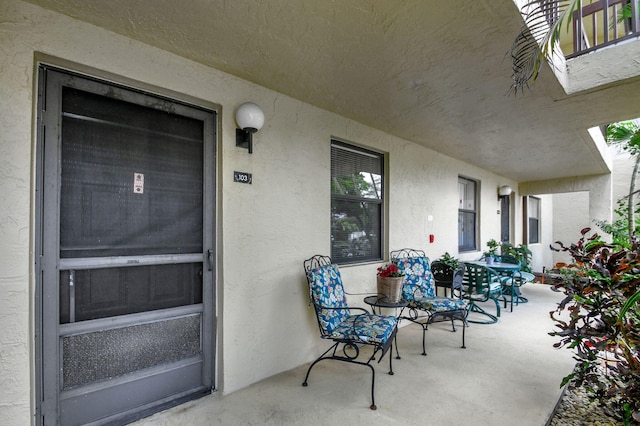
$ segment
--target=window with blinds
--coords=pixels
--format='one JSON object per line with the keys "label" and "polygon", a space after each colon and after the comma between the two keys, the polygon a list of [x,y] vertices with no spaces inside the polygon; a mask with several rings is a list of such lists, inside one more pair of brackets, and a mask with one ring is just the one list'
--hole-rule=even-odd
{"label": "window with blinds", "polygon": [[459,242],[459,251],[472,251],[477,249],[476,241],[477,229],[477,182],[467,178],[459,177],[458,186],[459,198],[458,232]]}
{"label": "window with blinds", "polygon": [[531,244],[540,242],[540,206],[541,202],[540,198],[530,196],[527,201],[528,219],[528,243]]}
{"label": "window with blinds", "polygon": [[384,187],[384,155],[337,141],[332,141],[331,146],[331,255],[335,263],[350,263],[382,259]]}

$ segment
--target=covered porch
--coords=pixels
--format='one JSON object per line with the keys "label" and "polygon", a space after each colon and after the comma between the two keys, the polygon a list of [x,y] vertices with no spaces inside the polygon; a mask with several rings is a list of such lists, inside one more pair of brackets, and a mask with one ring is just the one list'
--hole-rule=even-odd
{"label": "covered porch", "polygon": [[529,283],[522,288],[530,303],[520,305],[511,312],[504,310],[500,322],[490,325],[471,324],[467,331],[467,349],[460,349],[460,339],[452,337],[448,322],[432,324],[427,334],[427,357],[421,355],[421,329],[405,322],[397,334],[401,360],[394,360],[394,376],[388,375],[387,357],[376,368],[376,399],[379,407],[376,411],[368,410],[370,374],[367,368],[330,361],[320,363],[313,371],[307,388],[301,386],[308,364],[283,372],[228,395],[213,394],[139,421],[135,425],[247,425],[251,424],[270,425],[300,424],[311,425],[341,424],[358,425],[470,424],[479,425],[544,425],[550,417],[561,394],[560,380],[571,371],[574,364],[570,351],[553,349],[554,339],[547,334],[553,327],[549,314],[561,297],[561,293],[552,292],[550,285]]}
{"label": "covered porch", "polygon": [[[0,416],[8,424],[60,424],[60,348],[58,217],[68,217],[57,204],[58,161],[47,156],[51,179],[43,179],[45,154],[58,155],[58,145],[42,135],[44,112],[45,91],[44,67],[117,88],[215,114],[215,137],[207,137],[200,154],[210,163],[200,198],[206,205],[201,236],[209,242],[195,258],[207,272],[208,305],[202,307],[207,365],[196,379],[214,394],[171,409],[139,424],[256,424],[371,423],[424,424],[426,418],[449,425],[462,418],[474,424],[543,424],[558,398],[560,380],[574,365],[568,352],[553,350],[548,315],[559,295],[537,285],[524,289],[532,302],[506,313],[495,326],[471,325],[466,350],[459,349],[459,339],[435,325],[429,332],[429,356],[421,357],[421,330],[408,324],[399,335],[403,359],[395,363],[396,376],[386,376],[386,365],[379,365],[377,383],[378,411],[368,410],[369,371],[345,371],[345,366],[319,365],[306,389],[301,386],[306,366],[323,351],[301,266],[302,260],[316,253],[329,254],[332,248],[332,148],[334,140],[376,155],[385,171],[386,186],[380,203],[379,256],[341,268],[351,293],[374,292],[376,268],[386,261],[390,250],[406,247],[422,248],[433,261],[447,251],[463,260],[479,259],[489,238],[499,238],[507,211],[510,242],[530,244],[535,272],[553,264],[547,245],[557,240],[555,230],[567,228],[567,242],[578,236],[577,209],[587,220],[610,219],[613,201],[611,159],[603,139],[593,140],[589,129],[640,115],[640,105],[630,93],[640,93],[639,64],[634,60],[640,39],[567,61],[564,80],[546,66],[533,91],[509,97],[511,67],[505,55],[523,21],[514,0],[469,2],[377,1],[319,2],[315,0],[254,2],[245,0],[193,2],[187,7],[177,1],[3,0],[0,4],[0,46],[5,60],[0,79],[3,97],[1,154],[0,263],[2,365],[0,375],[8,385],[0,394]],[[247,101],[262,106],[266,124],[255,137],[253,154],[237,144],[236,110]],[[459,245],[460,181],[475,183],[477,228],[469,248]],[[541,240],[527,242],[525,197],[541,197]],[[572,200],[561,224],[554,217],[554,194],[580,194],[579,206]],[[116,392],[123,400],[156,389],[148,385],[140,391]],[[498,190],[505,185],[513,190],[504,208]],[[136,166],[120,175],[132,180],[143,172]],[[68,391],[85,408],[84,389]],[[48,256],[40,255],[46,221]],[[41,198],[45,189],[54,207],[45,210]],[[139,333],[123,342],[142,348]],[[152,214],[135,215],[123,213],[124,218],[157,217]],[[122,257],[129,269],[140,259]],[[129,292],[109,291],[115,300]],[[251,185],[235,179],[252,175]],[[138,325],[141,319],[133,314],[125,317]],[[125,357],[136,368],[139,357]],[[134,378],[153,376],[147,369]]]}

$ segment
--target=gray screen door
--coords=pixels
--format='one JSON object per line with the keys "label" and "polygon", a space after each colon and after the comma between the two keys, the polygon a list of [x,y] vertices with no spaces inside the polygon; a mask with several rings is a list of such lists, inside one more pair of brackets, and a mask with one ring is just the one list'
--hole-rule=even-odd
{"label": "gray screen door", "polygon": [[38,171],[39,265],[37,324],[39,335],[39,424],[120,423],[211,391],[213,383],[215,329],[214,296],[214,153],[216,112],[45,67],[40,68]]}

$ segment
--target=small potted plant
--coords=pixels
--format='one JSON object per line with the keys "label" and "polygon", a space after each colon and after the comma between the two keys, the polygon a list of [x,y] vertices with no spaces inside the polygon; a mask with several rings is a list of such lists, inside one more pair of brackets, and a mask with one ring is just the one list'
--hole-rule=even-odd
{"label": "small potted plant", "polygon": [[500,243],[498,242],[494,239],[490,239],[487,243],[488,250],[487,251],[483,253],[485,258],[488,265],[492,265],[497,254],[498,248],[500,247]]}
{"label": "small potted plant", "polygon": [[446,251],[442,256],[435,260],[431,265],[431,271],[433,275],[434,283],[436,287],[443,288],[446,296],[448,291],[453,292],[453,284],[454,274],[461,267],[459,260]]}
{"label": "small potted plant", "polygon": [[402,289],[404,282],[404,278],[405,274],[393,262],[377,268],[377,290],[378,294],[385,297],[390,303],[398,303],[402,298]]}
{"label": "small potted plant", "polygon": [[459,260],[446,251],[441,257],[436,260],[438,261],[449,267],[452,272],[458,269],[459,267]]}

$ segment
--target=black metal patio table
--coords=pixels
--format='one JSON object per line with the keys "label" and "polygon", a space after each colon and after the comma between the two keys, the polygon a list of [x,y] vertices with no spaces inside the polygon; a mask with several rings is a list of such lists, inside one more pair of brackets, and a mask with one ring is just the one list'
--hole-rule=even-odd
{"label": "black metal patio table", "polygon": [[364,302],[372,307],[372,313],[376,313],[374,308],[378,308],[378,313],[381,313],[382,308],[394,309],[402,309],[408,306],[408,301],[402,299],[397,302],[393,302],[389,301],[387,297],[383,295],[373,295],[364,298]]}

